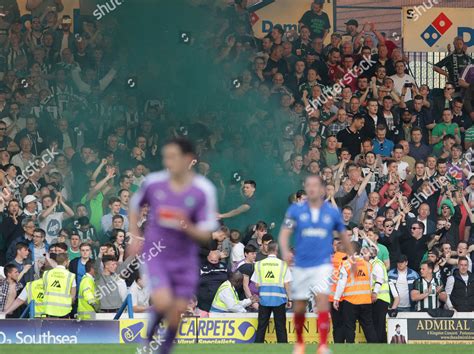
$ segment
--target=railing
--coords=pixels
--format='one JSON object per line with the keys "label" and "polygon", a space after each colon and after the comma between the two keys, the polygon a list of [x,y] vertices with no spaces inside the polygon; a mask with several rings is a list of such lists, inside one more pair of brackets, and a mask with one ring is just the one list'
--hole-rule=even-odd
{"label": "railing", "polygon": [[[410,73],[415,79],[418,86],[422,84],[427,84],[431,89],[436,88],[442,88],[447,80],[448,79],[444,76],[437,73],[433,70],[434,63],[435,64],[450,54],[446,52],[407,52],[406,54],[409,60],[409,67]],[[474,59],[474,53],[470,55]]]}
{"label": "railing", "polygon": [[[134,317],[133,305],[132,300],[131,294],[128,294],[126,298],[117,312],[114,316],[113,320],[119,320],[126,308],[128,309],[128,318],[133,319]],[[31,319],[35,318],[35,302],[33,299],[26,307],[22,313],[20,317],[21,318],[27,318],[27,317]]]}
{"label": "railing", "polygon": [[129,293],[114,317],[114,320],[119,320],[124,311],[127,306],[128,309],[128,317],[133,320],[134,316],[132,301],[132,298],[130,293]]}
{"label": "railing", "polygon": [[35,302],[33,299],[27,306],[22,313],[20,317],[21,318],[25,318],[27,314],[29,314],[29,318],[31,319],[35,317]]}

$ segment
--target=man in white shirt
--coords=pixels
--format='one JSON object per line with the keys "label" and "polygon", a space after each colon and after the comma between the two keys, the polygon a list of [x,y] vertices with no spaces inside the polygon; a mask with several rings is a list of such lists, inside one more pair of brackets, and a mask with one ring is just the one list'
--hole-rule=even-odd
{"label": "man in white shirt", "polygon": [[[49,196],[43,196],[42,203],[43,211],[39,214],[38,218],[40,227],[46,232],[46,240],[49,244],[54,239],[58,237],[63,221],[74,216],[74,212],[64,201],[62,195],[58,192],[53,202],[52,198]],[[57,212],[56,209],[59,204],[64,208],[64,212]]]}
{"label": "man in white shirt", "polygon": [[27,166],[31,166],[33,163],[36,157],[32,152],[32,143],[27,135],[26,137],[21,138],[19,143],[20,145],[20,152],[14,155],[11,160],[11,163],[18,167],[23,171],[25,170]]}
{"label": "man in white shirt", "polygon": [[[397,168],[397,172],[399,176],[401,181],[407,180],[406,179],[408,174],[411,173],[408,163],[402,160],[404,152],[403,151],[403,146],[402,146],[398,144],[394,147],[392,154],[393,159],[395,160],[398,166]],[[383,174],[388,174],[387,162],[383,166]]]}
{"label": "man in white shirt", "polygon": [[[395,63],[396,74],[389,77],[394,81],[394,89],[399,96],[403,95],[402,94],[403,87],[407,85],[416,85],[414,78],[412,76],[405,73],[406,63],[401,60]],[[412,91],[407,89],[404,99],[405,102],[412,100]],[[406,87],[412,87],[408,86]]]}
{"label": "man in white shirt", "polygon": [[133,311],[137,313],[141,313],[145,312],[149,309],[150,305],[149,301],[150,299],[150,292],[145,283],[144,279],[139,275],[134,283],[130,286],[129,290],[132,297]]}
{"label": "man in white shirt", "polygon": [[406,255],[401,255],[397,262],[397,267],[389,271],[388,275],[389,279],[389,285],[393,300],[391,308],[392,310],[396,310],[400,312],[404,311],[407,312],[412,311],[412,304],[410,298],[410,292],[413,288],[414,281],[420,277],[414,270],[408,268],[408,261]]}

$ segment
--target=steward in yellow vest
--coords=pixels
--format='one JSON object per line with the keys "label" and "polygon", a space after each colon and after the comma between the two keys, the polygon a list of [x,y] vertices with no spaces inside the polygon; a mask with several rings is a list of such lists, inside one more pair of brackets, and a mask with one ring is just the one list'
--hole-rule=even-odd
{"label": "steward in yellow vest", "polygon": [[242,273],[238,272],[234,272],[230,277],[230,279],[222,283],[218,289],[214,297],[211,307],[210,312],[215,312],[228,313],[233,312],[238,313],[247,312],[246,308],[252,304],[258,301],[257,296],[250,299],[239,300],[239,297],[236,289],[241,288],[243,281],[243,277]]}
{"label": "steward in yellow vest", "polygon": [[82,279],[79,288],[78,297],[78,301],[77,318],[82,320],[86,320],[95,319],[96,313],[99,309],[100,302],[98,297],[96,295],[96,289],[94,277],[95,277],[94,261],[90,259],[86,263],[85,267],[86,273]]}
{"label": "steward in yellow vest", "polygon": [[379,343],[387,343],[386,320],[386,316],[390,303],[390,299],[388,275],[385,264],[377,257],[378,249],[375,247],[370,247],[369,254],[364,257],[366,258],[371,257],[370,262],[372,266],[372,291],[373,315],[373,320]]}
{"label": "steward in yellow vest", "polygon": [[68,254],[57,254],[56,261],[58,265],[56,268],[47,271],[43,274],[44,294],[44,312],[47,317],[67,318],[72,310],[72,305],[76,292],[75,274],[71,273],[66,268],[68,261]]}
{"label": "steward in yellow vest", "polygon": [[277,258],[278,250],[278,245],[275,241],[271,241],[267,247],[268,257],[255,263],[255,269],[251,279],[256,285],[259,291],[258,325],[256,333],[255,343],[264,343],[265,339],[265,334],[267,330],[271,314],[273,313],[274,317],[275,329],[278,343],[288,343],[286,324],[286,309],[288,302],[288,294],[290,294],[289,285],[292,279],[287,264],[283,261]]}

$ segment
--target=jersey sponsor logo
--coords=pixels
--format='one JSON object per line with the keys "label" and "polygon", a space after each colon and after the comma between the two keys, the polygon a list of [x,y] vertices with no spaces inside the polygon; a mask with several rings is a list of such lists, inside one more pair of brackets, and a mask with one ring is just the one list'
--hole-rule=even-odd
{"label": "jersey sponsor logo", "polygon": [[195,206],[196,202],[195,198],[193,196],[189,196],[185,198],[184,202],[186,206],[190,208],[194,206]]}
{"label": "jersey sponsor logo", "polygon": [[154,193],[154,197],[159,200],[162,201],[165,199],[166,199],[166,194],[163,190],[159,190]]}
{"label": "jersey sponsor logo", "polygon": [[265,278],[274,279],[275,277],[273,271],[272,272],[271,270],[267,272],[265,276]]}
{"label": "jersey sponsor logo", "polygon": [[324,215],[322,219],[322,222],[325,224],[330,224],[331,222],[331,217],[328,215]]}
{"label": "jersey sponsor logo", "polygon": [[328,236],[328,232],[326,229],[320,228],[307,228],[302,231],[302,236],[307,237],[313,237],[324,238]]}
{"label": "jersey sponsor logo", "polygon": [[57,280],[55,280],[51,285],[51,287],[56,288],[61,288],[61,285],[59,281]]}
{"label": "jersey sponsor logo", "polygon": [[303,222],[308,221],[309,219],[309,215],[308,213],[304,213],[300,215],[299,220]]}

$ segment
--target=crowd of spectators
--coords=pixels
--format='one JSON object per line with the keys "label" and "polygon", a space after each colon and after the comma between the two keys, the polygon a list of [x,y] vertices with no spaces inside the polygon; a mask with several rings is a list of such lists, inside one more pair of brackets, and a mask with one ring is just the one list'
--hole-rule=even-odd
{"label": "crowd of spectators", "polygon": [[[247,309],[239,305],[239,311],[254,311],[259,307],[252,278],[254,262],[265,258],[284,214],[274,217],[267,211],[278,201],[280,208],[305,199],[301,183],[308,174],[320,174],[327,185],[327,200],[341,209],[350,238],[363,243],[367,237],[379,245],[379,257],[388,268],[393,302],[390,309],[416,309],[408,290],[424,291],[420,278],[434,278],[447,294],[442,305],[462,311],[474,311],[474,300],[460,299],[459,281],[473,292],[472,263],[474,252],[474,158],[474,68],[461,38],[454,38],[453,52],[434,66],[436,72],[447,77],[443,88],[432,88],[410,74],[407,58],[399,47],[377,28],[375,23],[359,24],[355,18],[346,22],[345,32],[337,32],[317,0],[299,20],[299,31],[285,31],[277,24],[263,39],[254,38],[245,0],[223,7],[206,7],[203,0],[190,2],[190,6],[200,6],[216,18],[218,31],[208,33],[206,45],[217,53],[209,59],[225,73],[237,73],[236,78],[229,79],[226,93],[230,102],[253,107],[242,124],[217,122],[216,112],[201,112],[194,125],[184,126],[167,114],[165,104],[152,94],[141,96],[122,83],[127,59],[113,35],[118,25],[111,14],[99,22],[84,15],[76,33],[72,32],[72,18],[62,14],[61,0],[45,0],[21,18],[15,1],[7,2],[0,17],[0,187],[0,265],[4,266],[6,280],[0,280],[0,313],[28,281],[36,280],[60,252],[69,254],[69,268],[79,285],[89,259],[97,260],[96,284],[117,283],[117,291],[101,298],[101,309],[106,312],[117,311],[131,285],[135,298],[134,309],[145,312],[147,300],[144,281],[134,269],[125,280],[113,276],[131,263],[126,257],[129,200],[149,171],[160,168],[159,148],[168,137],[200,131],[196,170],[214,181],[219,193],[221,227],[201,250],[201,282],[196,299],[190,302],[190,312],[204,314],[209,311],[216,291],[232,271],[243,273],[241,298],[253,299]],[[234,160],[239,167],[231,171],[218,169],[219,160]],[[418,310],[441,306],[438,301],[419,300]],[[142,208],[140,227],[146,226],[147,207]]]}

